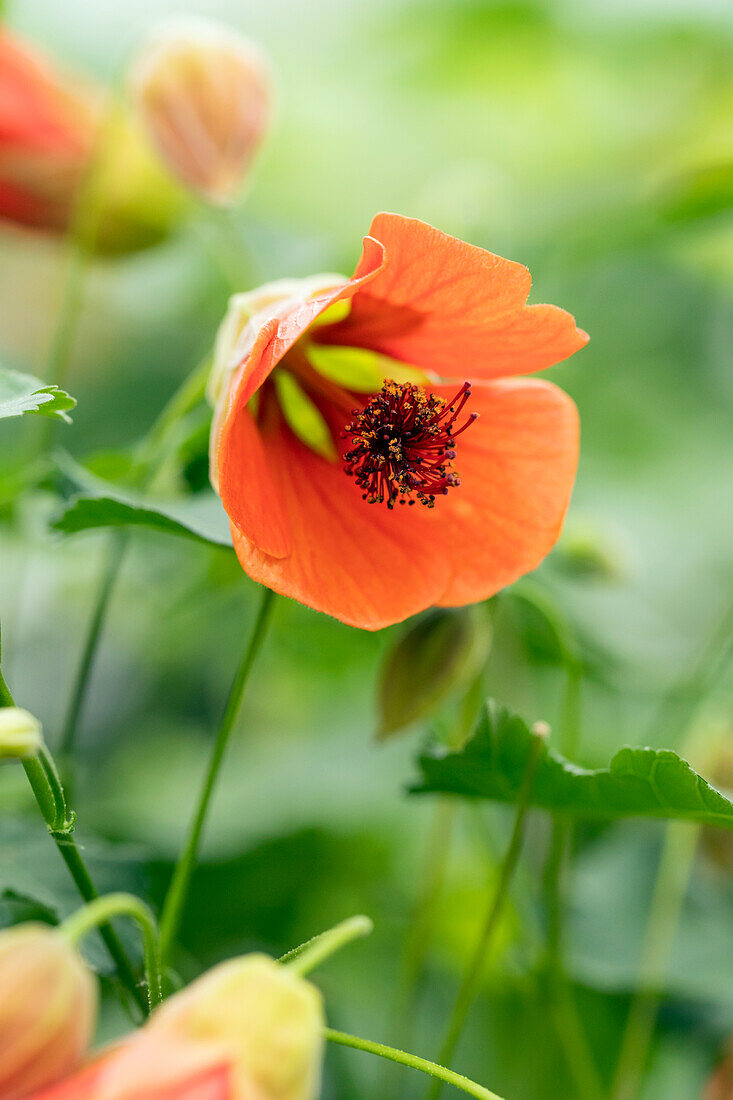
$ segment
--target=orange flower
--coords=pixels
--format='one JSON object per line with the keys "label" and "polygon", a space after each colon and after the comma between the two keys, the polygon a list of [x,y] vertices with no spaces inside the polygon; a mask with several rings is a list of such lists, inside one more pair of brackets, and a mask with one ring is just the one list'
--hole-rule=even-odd
{"label": "orange flower", "polygon": [[224,962],[163,1003],[141,1029],[63,1083],[33,1096],[32,1100],[314,1100],[320,1090],[324,1019],[321,993],[293,970],[264,955],[253,954]]}
{"label": "orange flower", "polygon": [[573,401],[550,383],[513,377],[539,371],[570,356],[588,341],[568,313],[551,305],[526,305],[531,276],[525,267],[448,236],[420,221],[381,213],[374,219],[354,276],[283,282],[234,299],[217,341],[211,395],[217,406],[212,431],[211,474],[229,516],[237,557],[251,578],[354,626],[376,630],[432,605],[460,605],[486,598],[538,565],[559,536],[574,480],[578,454],[578,418]]}
{"label": "orange flower", "polygon": [[24,224],[47,229],[63,229],[71,215],[75,194],[91,154],[96,126],[97,111],[88,96],[60,78],[45,61],[0,28],[0,217]]}
{"label": "orange flower", "polygon": [[93,1032],[97,1003],[97,989],[95,980],[78,953],[56,930],[41,924],[29,923],[0,931],[0,1096],[5,1100],[21,1100],[37,1090],[64,1077],[76,1069],[84,1057]]}

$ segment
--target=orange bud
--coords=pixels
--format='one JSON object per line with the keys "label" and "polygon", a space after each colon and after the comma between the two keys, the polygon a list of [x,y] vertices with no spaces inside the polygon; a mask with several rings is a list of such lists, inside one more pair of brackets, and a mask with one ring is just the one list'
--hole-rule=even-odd
{"label": "orange bud", "polygon": [[79,184],[89,162],[96,132],[98,113],[96,95],[56,73],[44,59],[13,38],[4,30],[0,30],[0,217],[27,225],[48,229],[62,229],[69,223]]}
{"label": "orange bud", "polygon": [[319,990],[290,969],[263,955],[250,955],[220,964],[158,1008],[145,1026],[109,1062],[100,1079],[100,1094],[107,1100],[131,1100],[160,1088],[174,1098],[185,1085],[218,1068],[226,1073],[229,1100],[313,1100],[319,1093],[323,1044],[324,1010]]}
{"label": "orange bud", "polygon": [[75,1069],[85,1054],[92,1036],[96,1014],[97,992],[95,980],[74,948],[55,930],[45,925],[28,923],[0,932],[0,1096],[5,1100],[18,1100],[54,1083]]}
{"label": "orange bud", "polygon": [[131,87],[150,138],[172,173],[190,188],[214,203],[226,204],[232,200],[246,176],[268,126],[271,113],[271,80],[267,66],[257,46],[238,34],[203,20],[175,25],[161,32],[140,55],[132,70]]}

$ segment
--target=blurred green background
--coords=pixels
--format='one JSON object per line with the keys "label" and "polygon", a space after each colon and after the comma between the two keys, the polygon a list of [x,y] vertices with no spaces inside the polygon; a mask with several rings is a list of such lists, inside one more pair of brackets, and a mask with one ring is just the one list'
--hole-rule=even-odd
{"label": "blurred green background", "polygon": [[[12,0],[5,7],[9,25],[73,68],[111,83],[145,30],[164,15],[197,14],[222,20],[263,42],[277,71],[278,117],[229,244],[241,252],[242,284],[326,270],[351,271],[373,214],[381,208],[420,217],[451,233],[528,264],[534,277],[533,301],[553,301],[571,310],[592,338],[587,350],[550,373],[579,403],[583,426],[582,461],[565,542],[540,569],[538,580],[566,612],[586,653],[579,762],[600,767],[622,743],[689,748],[689,727],[716,727],[733,740],[730,673],[716,641],[733,605],[733,16],[728,5],[698,0],[522,3],[390,0],[200,0]],[[507,809],[465,808],[457,816],[448,881],[439,900],[419,1010],[402,1019],[406,933],[425,872],[434,805],[404,794],[426,726],[377,744],[376,685],[381,659],[401,628],[369,636],[283,600],[252,682],[217,796],[183,931],[179,969],[187,976],[232,953],[260,948],[276,954],[354,911],[376,919],[375,934],[328,965],[320,976],[333,1026],[434,1055],[511,820]],[[157,535],[137,535],[112,603],[82,728],[83,761],[76,794],[80,839],[105,886],[127,884],[160,902],[230,680],[252,618],[257,593],[228,554]],[[97,261],[90,273],[68,389],[79,399],[73,425],[57,437],[77,457],[130,444],[147,430],[166,398],[209,348],[228,297],[210,217],[200,209],[167,242],[125,258]],[[0,599],[4,671],[18,701],[42,717],[51,746],[60,728],[108,540],[104,533],[61,541],[46,526],[59,503],[50,489],[3,508],[0,532]],[[664,827],[633,822],[579,831],[571,894],[567,962],[598,1062],[610,1074],[634,981]],[[575,1094],[535,984],[544,922],[538,887],[547,850],[547,821],[536,816],[490,975],[455,1058],[456,1067],[513,1100],[557,1100]],[[733,1024],[733,852],[702,840],[673,953],[643,1100],[690,1100],[698,1095]],[[43,377],[63,274],[64,248],[56,239],[0,229],[0,347],[15,365]],[[75,898],[15,768],[1,771],[0,919],[38,912],[32,898],[50,913],[73,908]],[[490,692],[531,718],[558,723],[562,671],[499,600],[487,679]],[[358,1053],[332,1049],[327,1061],[326,1099],[421,1096],[424,1081]],[[612,569],[573,570],[570,549],[581,538],[603,549]],[[15,468],[25,436],[15,423],[0,432],[2,472]],[[110,1004],[104,1034],[125,1026]],[[435,720],[451,720],[451,700]]]}

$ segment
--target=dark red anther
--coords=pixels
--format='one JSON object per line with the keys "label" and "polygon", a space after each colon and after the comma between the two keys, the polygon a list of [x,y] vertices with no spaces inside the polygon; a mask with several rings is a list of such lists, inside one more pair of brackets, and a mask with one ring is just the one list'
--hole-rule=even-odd
{"label": "dark red anther", "polygon": [[344,455],[345,471],[363,491],[363,499],[369,503],[385,503],[392,510],[396,502],[413,505],[416,499],[429,508],[434,507],[436,495],[446,495],[449,489],[461,484],[451,463],[456,456],[455,440],[479,415],[472,412],[458,429],[453,430],[455,423],[471,394],[470,384],[466,381],[450,403],[414,384],[386,381],[379,392],[372,396],[363,409],[353,411],[354,420],[343,430],[342,437],[350,438],[353,445]]}

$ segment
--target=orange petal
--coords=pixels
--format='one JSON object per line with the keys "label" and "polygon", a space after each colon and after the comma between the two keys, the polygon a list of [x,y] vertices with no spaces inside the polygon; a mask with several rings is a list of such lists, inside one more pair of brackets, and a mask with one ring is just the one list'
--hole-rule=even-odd
{"label": "orange petal", "polygon": [[[161,1086],[142,1081],[137,1091],[126,1094],[126,1100],[232,1100],[228,1068],[216,1067],[174,1084]],[[109,1095],[102,1082],[100,1069],[93,1066],[82,1071],[51,1089],[35,1095],[27,1100],[107,1100]],[[261,1100],[254,1091],[250,1100]]]}
{"label": "orange petal", "polygon": [[391,214],[376,215],[369,234],[384,246],[386,262],[382,270],[355,294],[349,317],[320,331],[317,338],[324,342],[367,347],[445,377],[489,378],[537,372],[566,358],[585,345],[589,337],[576,327],[573,316],[555,306],[526,306],[531,280],[527,268],[443,233],[420,221]]}
{"label": "orange petal", "polygon": [[364,503],[359,489],[339,465],[322,459],[299,442],[282,422],[265,434],[264,442],[272,475],[283,508],[290,522],[291,555],[281,560],[262,553],[245,530],[231,525],[235,550],[245,571],[256,581],[353,626],[373,630],[395,623],[433,604],[449,584],[450,558],[430,537],[433,516],[419,506],[388,511],[386,507]]}
{"label": "orange petal", "polygon": [[263,450],[258,431],[246,406],[280,360],[315,319],[335,302],[350,297],[378,273],[384,260],[382,246],[369,238],[365,238],[360,273],[336,287],[311,298],[286,302],[278,315],[267,320],[256,336],[252,350],[235,373],[228,393],[226,410],[218,416],[220,425],[213,433],[213,460],[218,472],[218,489],[224,507],[233,523],[247,533],[248,537],[261,551],[274,557],[283,557],[289,552],[290,540],[282,502],[268,470],[269,456]]}
{"label": "orange petal", "polygon": [[[535,568],[557,542],[570,498],[577,467],[579,443],[579,420],[574,402],[556,386],[539,380],[512,380],[475,384],[467,409],[481,415],[457,440],[455,466],[462,483],[435,504],[443,529],[434,537],[444,543],[453,567],[453,577],[437,601],[443,606],[460,605],[485,599]],[[454,395],[454,387],[440,386],[435,390],[448,400]]]}

